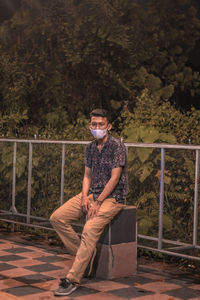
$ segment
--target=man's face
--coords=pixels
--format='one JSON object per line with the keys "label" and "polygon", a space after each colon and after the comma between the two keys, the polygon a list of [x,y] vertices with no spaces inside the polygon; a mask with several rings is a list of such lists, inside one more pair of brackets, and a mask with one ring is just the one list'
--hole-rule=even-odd
{"label": "man's face", "polygon": [[103,130],[107,128],[109,131],[111,128],[111,124],[109,124],[107,118],[105,117],[96,116],[92,116],[91,118],[90,125],[90,129],[101,129]]}

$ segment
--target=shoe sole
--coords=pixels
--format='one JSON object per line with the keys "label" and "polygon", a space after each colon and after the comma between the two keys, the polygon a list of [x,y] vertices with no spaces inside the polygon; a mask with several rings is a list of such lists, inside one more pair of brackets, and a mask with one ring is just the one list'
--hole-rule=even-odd
{"label": "shoe sole", "polygon": [[54,294],[56,296],[66,296],[70,294],[76,290],[78,288],[75,286],[68,292],[63,293],[65,292],[62,293],[58,292],[55,291]]}

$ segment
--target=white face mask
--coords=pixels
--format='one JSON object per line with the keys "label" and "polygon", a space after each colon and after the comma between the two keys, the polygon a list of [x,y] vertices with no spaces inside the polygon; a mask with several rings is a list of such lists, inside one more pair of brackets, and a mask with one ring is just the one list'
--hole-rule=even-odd
{"label": "white face mask", "polygon": [[91,132],[94,137],[94,138],[99,139],[103,139],[104,137],[107,133],[107,128],[103,130],[101,129],[91,129]]}

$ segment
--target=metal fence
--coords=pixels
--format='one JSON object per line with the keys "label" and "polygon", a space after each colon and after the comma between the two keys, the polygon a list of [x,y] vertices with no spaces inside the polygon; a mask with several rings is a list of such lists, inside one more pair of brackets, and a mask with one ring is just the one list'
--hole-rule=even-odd
{"label": "metal fence", "polygon": [[[143,245],[138,242],[138,247],[145,249],[179,257],[190,259],[200,260],[199,254],[198,252],[200,248],[197,242],[198,224],[198,196],[199,192],[198,188],[199,184],[200,149],[200,145],[183,145],[163,144],[125,143],[128,152],[130,148],[153,148],[160,149],[160,188],[158,226],[158,236],[156,237],[138,234],[138,241],[143,240],[157,243],[155,248],[147,245]],[[195,151],[196,155],[195,163],[194,186],[194,196],[193,223],[193,228],[192,243],[184,243],[178,240],[169,240],[163,238],[163,219],[164,197],[164,185],[165,163],[165,153],[167,149],[186,150],[190,150]],[[89,143],[88,141],[66,141],[44,140],[40,140],[32,139],[34,140],[16,139],[0,139],[0,143],[9,143],[13,145],[12,192],[12,204],[9,210],[0,210],[0,220],[13,224],[25,225],[26,226],[50,230],[54,230],[49,226],[45,226],[31,223],[31,220],[35,219],[41,221],[48,222],[47,219],[37,216],[31,216],[31,198],[32,176],[33,146],[35,144],[59,144],[62,148],[61,170],[60,189],[60,205],[63,205],[64,195],[64,176],[66,152],[66,146],[71,145],[85,145]],[[15,205],[16,191],[16,172],[17,150],[18,143],[29,144],[28,165],[28,174],[27,209],[26,214],[18,213]],[[15,219],[16,216],[22,216],[26,218],[26,222],[22,222]],[[198,253],[192,254],[184,254],[189,250],[194,250]],[[173,246],[167,248],[162,245],[168,244]]]}

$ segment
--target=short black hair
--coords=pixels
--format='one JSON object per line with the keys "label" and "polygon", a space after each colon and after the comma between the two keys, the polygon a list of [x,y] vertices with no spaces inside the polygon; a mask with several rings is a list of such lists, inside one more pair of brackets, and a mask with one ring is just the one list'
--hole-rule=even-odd
{"label": "short black hair", "polygon": [[107,118],[108,124],[111,120],[110,115],[108,111],[109,110],[104,109],[96,108],[98,109],[94,109],[90,114],[90,117],[96,116],[99,117],[103,117]]}

